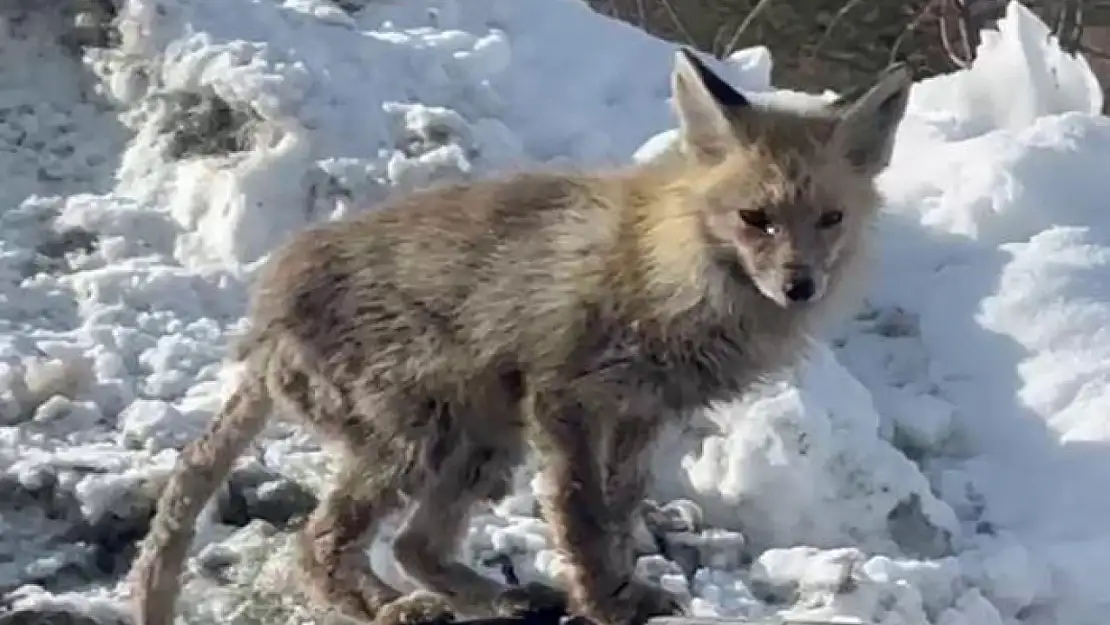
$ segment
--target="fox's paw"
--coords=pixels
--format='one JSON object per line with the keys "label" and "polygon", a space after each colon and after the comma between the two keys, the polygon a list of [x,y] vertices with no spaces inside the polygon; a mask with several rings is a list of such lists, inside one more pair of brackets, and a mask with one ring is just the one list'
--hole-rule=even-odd
{"label": "fox's paw", "polygon": [[336,612],[356,621],[372,622],[380,608],[399,598],[400,594],[382,583],[360,566],[318,558],[309,547],[300,549],[297,581],[312,603],[322,609]]}
{"label": "fox's paw", "polygon": [[682,615],[685,611],[685,601],[677,595],[659,586],[634,579],[629,583],[626,596],[635,607],[634,615],[630,621],[631,625],[640,625],[652,617]]}
{"label": "fox's paw", "polygon": [[567,594],[560,590],[542,583],[532,582],[525,585],[506,589],[495,599],[493,608],[496,614],[507,617],[519,617],[532,616],[558,618],[566,613],[568,603]]}
{"label": "fox's paw", "polygon": [[642,625],[652,617],[680,615],[685,611],[684,601],[678,596],[660,587],[633,578],[611,596],[598,598],[593,600],[580,601],[577,611],[600,625]]}
{"label": "fox's paw", "polygon": [[446,599],[440,595],[429,591],[418,590],[398,598],[382,606],[375,616],[374,625],[443,625],[455,621],[455,613]]}

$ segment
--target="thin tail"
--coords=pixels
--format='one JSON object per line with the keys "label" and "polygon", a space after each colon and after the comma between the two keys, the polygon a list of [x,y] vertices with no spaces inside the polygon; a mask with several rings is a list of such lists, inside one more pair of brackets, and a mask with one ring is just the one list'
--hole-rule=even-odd
{"label": "thin tail", "polygon": [[172,474],[161,495],[148,533],[141,544],[129,575],[136,625],[172,625],[175,613],[175,603],[180,591],[179,575],[194,534],[196,519],[216,490],[227,476],[234,461],[265,426],[272,403],[261,380],[245,379],[227,399],[202,436],[189,444],[182,450]]}

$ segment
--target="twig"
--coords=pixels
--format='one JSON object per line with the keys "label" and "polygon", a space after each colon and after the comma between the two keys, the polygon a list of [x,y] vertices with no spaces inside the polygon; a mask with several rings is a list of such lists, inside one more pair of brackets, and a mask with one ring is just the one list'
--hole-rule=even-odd
{"label": "twig", "polygon": [[971,58],[965,59],[960,57],[955,50],[953,42],[949,33],[947,21],[949,16],[946,9],[952,2],[957,0],[944,0],[942,10],[938,22],[939,33],[941,45],[950,61],[956,66],[962,69],[967,68],[971,62]]}
{"label": "twig", "polygon": [[843,66],[860,73],[870,75],[874,73],[875,68],[859,61],[855,59],[851,53],[847,52],[839,52],[835,50],[826,50],[814,54],[814,59],[818,59],[828,61]]}
{"label": "twig", "polygon": [[679,32],[685,39],[688,44],[696,47],[696,43],[693,37],[685,26],[678,14],[670,3],[670,0],[660,0],[663,7]]}
{"label": "twig", "polygon": [[1077,50],[1087,55],[1096,58],[1106,60],[1110,60],[1110,52],[1090,45],[1091,44],[1081,44]]}
{"label": "twig", "polygon": [[769,6],[772,0],[760,0],[757,4],[745,17],[726,45],[721,56],[726,56],[733,52],[743,34],[752,23],[757,16]]}
{"label": "twig", "polygon": [[1074,56],[1079,50],[1084,30],[1084,0],[1062,0],[1060,9],[1056,14],[1052,33],[1057,39],[1058,45],[1066,52]]}
{"label": "twig", "polygon": [[824,32],[809,54],[810,60],[819,51],[828,40],[832,32],[841,20],[853,9],[865,0],[849,0],[840,8],[826,27]]}
{"label": "twig", "polygon": [[[987,9],[973,10],[971,3],[977,0],[942,0],[938,26],[942,46],[950,61],[959,68],[966,68],[974,62],[980,41],[980,32],[986,26],[983,16],[987,13]],[[959,37],[956,41],[950,34],[948,20],[953,19],[956,23]],[[956,42],[962,47],[962,54],[956,51]]]}
{"label": "twig", "polygon": [[740,17],[736,19],[731,19],[725,17],[721,26],[715,30],[709,50],[714,57],[721,58],[727,56],[725,45],[727,43],[724,39],[732,37],[729,33],[733,33],[733,27],[744,20]]}
{"label": "twig", "polygon": [[648,26],[648,21],[645,0],[636,0],[636,5],[638,17],[638,25],[642,28],[646,29]]}
{"label": "twig", "polygon": [[[936,11],[941,0],[932,0],[924,5],[921,9],[907,25],[895,40],[891,47],[891,51],[888,60],[888,64],[896,61],[897,55],[905,41],[918,27],[925,18],[929,15],[931,11]],[[942,14],[938,19],[943,18]]]}
{"label": "twig", "polygon": [[964,57],[969,65],[976,58],[980,36],[980,25],[978,20],[974,20],[968,3],[975,0],[951,0],[957,11],[957,23],[960,35],[960,42],[963,47]]}

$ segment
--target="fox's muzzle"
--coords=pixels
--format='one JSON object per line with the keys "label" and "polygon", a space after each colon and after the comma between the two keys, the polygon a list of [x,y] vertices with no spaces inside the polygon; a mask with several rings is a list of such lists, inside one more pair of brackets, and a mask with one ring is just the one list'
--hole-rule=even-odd
{"label": "fox's muzzle", "polygon": [[805,302],[810,300],[816,294],[816,285],[814,280],[810,277],[805,275],[788,278],[783,286],[783,292],[787,299],[793,302]]}
{"label": "fox's muzzle", "polygon": [[782,294],[788,302],[802,303],[812,300],[817,295],[818,287],[812,271],[808,266],[799,265],[785,267],[785,276],[781,286]]}

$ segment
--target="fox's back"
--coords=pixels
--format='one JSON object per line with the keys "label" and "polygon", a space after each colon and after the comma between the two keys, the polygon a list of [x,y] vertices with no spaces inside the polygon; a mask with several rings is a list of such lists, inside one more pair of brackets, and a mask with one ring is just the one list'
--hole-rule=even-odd
{"label": "fox's back", "polygon": [[329,368],[350,369],[352,376],[370,374],[387,381],[402,382],[439,375],[446,379],[465,379],[466,372],[517,357],[522,341],[563,324],[578,297],[587,297],[600,277],[603,248],[611,245],[619,215],[588,180],[553,174],[527,174],[518,176],[428,189],[397,198],[352,218],[306,229],[274,253],[257,282],[251,320],[254,337],[277,332],[295,338],[307,355]]}

